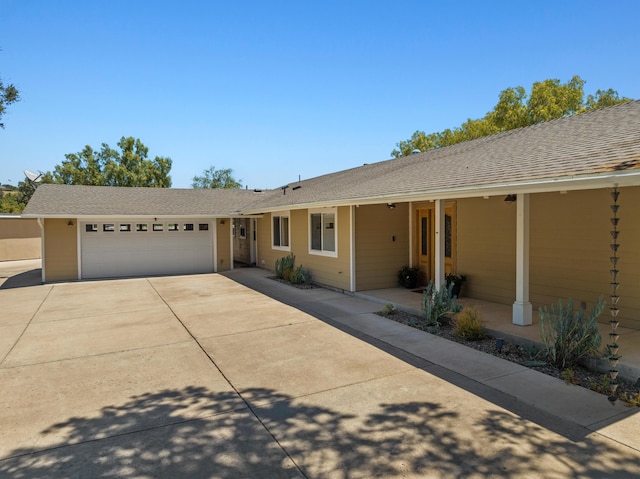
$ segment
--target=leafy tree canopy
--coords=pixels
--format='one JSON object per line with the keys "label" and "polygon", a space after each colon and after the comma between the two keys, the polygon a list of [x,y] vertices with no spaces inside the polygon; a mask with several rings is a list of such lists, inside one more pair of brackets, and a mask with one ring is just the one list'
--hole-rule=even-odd
{"label": "leafy tree canopy", "polygon": [[595,94],[589,94],[585,100],[583,88],[586,82],[576,75],[564,85],[557,78],[534,83],[528,96],[524,87],[507,88],[500,93],[498,102],[493,109],[480,119],[469,119],[459,127],[438,132],[427,134],[423,131],[417,131],[408,139],[397,143],[391,155],[397,157],[409,155],[416,149],[422,151],[451,145],[476,138],[559,118],[587,111],[594,110],[630,101],[630,98],[620,98],[616,90],[597,90]]}
{"label": "leafy tree canopy", "polygon": [[12,84],[6,85],[6,87],[0,79],[0,128],[4,128],[4,123],[2,122],[2,118],[6,110],[6,107],[20,100],[19,92],[17,88]]}
{"label": "leafy tree canopy", "polygon": [[21,201],[21,196],[18,192],[14,192],[0,191],[0,213],[21,213],[26,205]]}
{"label": "leafy tree canopy", "polygon": [[232,169],[222,169],[216,170],[214,166],[212,166],[204,170],[202,176],[193,176],[192,188],[197,189],[237,189],[242,187],[241,182],[234,179]]}
{"label": "leafy tree canopy", "polygon": [[53,172],[48,172],[43,175],[42,182],[78,185],[87,185],[133,187],[171,187],[170,170],[173,162],[170,158],[157,156],[152,160],[148,159],[148,148],[138,139],[131,137],[122,137],[118,143],[119,150],[110,148],[108,144],[103,143],[99,151],[93,150],[88,144],[81,152],[66,154],[63,162],[55,167]]}

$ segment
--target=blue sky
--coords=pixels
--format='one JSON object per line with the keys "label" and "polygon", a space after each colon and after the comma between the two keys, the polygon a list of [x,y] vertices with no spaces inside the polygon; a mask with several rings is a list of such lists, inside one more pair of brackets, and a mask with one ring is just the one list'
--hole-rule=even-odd
{"label": "blue sky", "polygon": [[576,74],[586,80],[585,92],[613,88],[624,96],[640,99],[640,1],[584,1],[489,2],[367,1],[140,1],[0,0],[0,78],[19,87],[23,101],[10,106],[3,118],[5,129],[0,131],[0,182],[16,184],[24,178],[23,169],[47,171],[87,144],[97,149],[104,142],[114,148],[122,135],[140,138],[153,155],[172,157],[172,186],[190,188],[192,177],[210,166],[233,169],[235,178],[250,188],[273,188],[294,181],[389,158],[394,145],[418,130],[432,132],[458,126],[468,118],[480,118],[496,104],[500,90],[520,85],[529,90],[533,82],[555,77],[564,83]]}

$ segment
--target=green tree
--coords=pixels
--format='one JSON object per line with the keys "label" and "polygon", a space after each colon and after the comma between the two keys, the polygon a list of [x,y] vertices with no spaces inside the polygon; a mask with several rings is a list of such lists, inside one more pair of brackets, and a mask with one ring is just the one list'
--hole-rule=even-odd
{"label": "green tree", "polygon": [[576,75],[563,85],[557,78],[534,83],[528,96],[524,87],[507,88],[500,93],[498,102],[493,109],[480,119],[469,119],[459,127],[429,134],[418,130],[409,139],[398,142],[390,155],[397,157],[409,155],[416,149],[422,151],[451,145],[476,138],[559,118],[587,111],[594,110],[630,101],[630,98],[620,98],[615,89],[600,90],[584,99],[584,89],[585,81]]}
{"label": "green tree", "polygon": [[17,192],[12,192],[0,191],[0,213],[21,213],[25,207],[25,203],[22,202],[20,194]]}
{"label": "green tree", "polygon": [[0,79],[0,128],[4,128],[4,123],[2,122],[2,118],[6,110],[6,107],[20,100],[19,90],[12,84],[4,85]]}
{"label": "green tree", "polygon": [[148,148],[138,139],[131,137],[122,137],[118,143],[119,151],[111,148],[104,142],[98,152],[87,145],[81,152],[64,155],[66,159],[51,172],[44,173],[42,183],[55,183],[80,185],[144,187],[171,187],[170,171],[173,161],[169,158],[156,156],[153,160],[148,159]]}
{"label": "green tree", "polygon": [[193,176],[192,188],[197,189],[237,189],[242,187],[241,182],[243,180],[238,181],[233,178],[233,169],[222,169],[216,170],[214,166],[212,166],[204,170],[202,176]]}

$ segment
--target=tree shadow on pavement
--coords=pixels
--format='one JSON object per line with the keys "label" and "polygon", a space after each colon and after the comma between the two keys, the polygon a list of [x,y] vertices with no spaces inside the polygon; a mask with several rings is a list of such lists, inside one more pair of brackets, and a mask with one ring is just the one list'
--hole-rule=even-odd
{"label": "tree shadow on pavement", "polygon": [[0,461],[0,476],[18,479],[45,477],[65,478],[69,477],[120,478],[146,477],[169,478],[286,478],[297,477],[349,479],[353,478],[390,477],[638,477],[639,453],[612,446],[596,437],[574,442],[499,408],[466,410],[456,409],[455,398],[446,404],[431,401],[382,404],[361,411],[357,404],[346,404],[335,409],[314,403],[314,397],[294,398],[268,389],[248,389],[242,393],[262,402],[252,410],[244,405],[223,413],[220,404],[237,404],[237,395],[232,392],[216,393],[197,386],[178,390],[169,390],[132,397],[126,404],[104,408],[95,417],[74,417],[51,426],[41,433],[56,440],[45,449],[21,447],[12,451],[9,458]]}
{"label": "tree shadow on pavement", "polygon": [[32,270],[10,276],[0,285],[0,289],[8,289],[32,286],[39,285],[43,284],[42,279],[42,268],[38,268]]}

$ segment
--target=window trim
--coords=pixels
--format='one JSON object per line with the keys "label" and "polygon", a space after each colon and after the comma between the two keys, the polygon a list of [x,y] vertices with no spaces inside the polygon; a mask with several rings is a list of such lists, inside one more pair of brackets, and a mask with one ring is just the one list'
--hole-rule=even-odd
{"label": "window trim", "polygon": [[[329,208],[324,208],[308,209],[308,232],[309,234],[308,249],[309,254],[313,255],[337,258],[338,256],[338,207],[331,207]],[[312,215],[316,215],[321,214],[321,225],[324,225],[324,214],[333,214],[334,218],[333,226],[332,230],[334,235],[334,247],[335,251],[311,249],[313,240],[312,235]],[[321,234],[321,248],[324,248],[324,233]]]}
{"label": "window trim", "polygon": [[[272,249],[282,251],[291,251],[291,219],[289,211],[284,211],[277,214],[271,213],[271,243]],[[281,218],[287,218],[287,246],[275,245],[275,235],[274,220],[276,217]],[[280,220],[280,234],[282,237],[282,220]]]}

